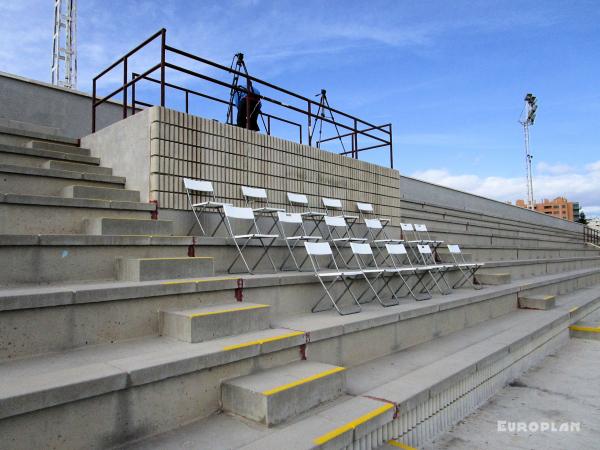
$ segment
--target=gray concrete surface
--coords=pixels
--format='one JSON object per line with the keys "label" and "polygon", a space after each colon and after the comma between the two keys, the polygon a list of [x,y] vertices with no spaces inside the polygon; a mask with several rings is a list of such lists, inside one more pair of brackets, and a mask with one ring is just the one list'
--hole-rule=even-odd
{"label": "gray concrete surface", "polygon": [[[91,132],[91,108],[92,99],[90,95],[83,92],[54,86],[50,84],[6,73],[0,71],[0,103],[2,107],[0,111],[0,118],[15,121],[34,123],[46,132],[53,132],[75,138],[79,138]],[[122,119],[122,106],[115,103],[110,102],[97,107],[97,130]]]}
{"label": "gray concrete surface", "polygon": [[117,261],[117,279],[127,281],[141,281],[198,278],[214,276],[214,268],[213,257],[196,257],[151,258],[119,258]]}
{"label": "gray concrete surface", "polygon": [[519,297],[519,307],[521,308],[528,309],[545,310],[554,308],[556,303],[556,297],[553,295],[524,295]]}
{"label": "gray concrete surface", "polygon": [[104,188],[79,185],[69,185],[62,190],[61,195],[68,198],[82,198],[95,199],[110,200],[132,202],[140,202],[140,195],[139,191],[128,190],[124,189]]}
{"label": "gray concrete surface", "polygon": [[[420,448],[426,450],[534,449],[547,450],[573,450],[598,448],[600,440],[600,348],[600,342],[577,339],[572,339],[568,345],[516,380],[494,397],[484,406],[466,418],[451,430]],[[558,428],[564,423],[579,423],[579,432],[574,425],[573,431],[540,431],[536,426],[541,427],[543,423]],[[533,426],[532,430],[508,431],[509,424],[498,424],[498,421],[519,422],[528,427]]]}
{"label": "gray concrete surface", "polygon": [[144,219],[113,218],[103,217],[104,218],[85,219],[85,226],[86,234],[91,235],[163,235],[167,236],[172,235],[172,231],[173,225],[171,221]]}

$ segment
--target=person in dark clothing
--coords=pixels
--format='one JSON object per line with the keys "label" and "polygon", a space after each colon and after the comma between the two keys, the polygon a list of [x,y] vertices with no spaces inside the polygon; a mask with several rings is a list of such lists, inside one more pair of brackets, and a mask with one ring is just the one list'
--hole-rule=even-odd
{"label": "person in dark clothing", "polygon": [[246,119],[248,110],[249,108],[249,120],[248,129],[255,131],[259,131],[258,123],[258,119],[261,109],[260,93],[258,89],[251,85],[250,88],[250,92],[245,88],[240,86],[234,95],[235,103],[237,110],[237,126],[244,128],[246,128]]}

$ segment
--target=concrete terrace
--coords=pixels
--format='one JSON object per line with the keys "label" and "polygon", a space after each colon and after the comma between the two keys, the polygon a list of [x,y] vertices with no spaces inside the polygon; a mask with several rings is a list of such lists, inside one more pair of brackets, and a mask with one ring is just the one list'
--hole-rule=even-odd
{"label": "concrete terrace", "polygon": [[[32,112],[40,99],[51,97],[72,106],[59,121],[48,113],[27,115],[14,101],[0,121],[0,433],[3,449],[71,448],[328,449],[366,449],[429,445],[520,376],[562,348],[573,348],[572,338],[594,336],[600,307],[600,250],[583,242],[582,226],[402,176],[396,171],[161,108],[152,108],[120,122],[118,106],[105,104],[103,129],[91,136],[85,128],[85,116],[71,117],[88,97],[2,74],[0,82],[8,98],[24,98]],[[183,175],[213,180],[226,200],[241,205],[239,186],[246,183],[273,191],[275,206],[285,206],[285,191],[308,192],[315,210],[320,196],[339,196],[350,211],[354,201],[369,201],[392,220],[387,233],[400,237],[399,223],[426,223],[433,238],[460,245],[471,261],[486,262],[476,277],[482,290],[466,286],[421,302],[405,296],[398,305],[385,308],[374,302],[364,304],[360,313],[340,317],[335,311],[309,312],[323,290],[311,272],[283,271],[269,274],[265,263],[253,274],[230,274],[225,271],[236,254],[231,238],[201,236],[180,187]],[[289,251],[280,239],[271,252],[280,265]],[[306,174],[321,161],[328,165],[313,183]],[[248,257],[257,258],[260,248],[252,242]],[[350,182],[358,175],[371,178],[364,185]],[[449,253],[440,246],[439,259],[451,262]],[[457,270],[447,274],[451,283],[460,278]],[[292,171],[285,158],[297,154]],[[133,164],[137,158],[147,158],[148,165]],[[279,168],[264,165],[277,158]],[[204,225],[216,223],[212,215]]]}

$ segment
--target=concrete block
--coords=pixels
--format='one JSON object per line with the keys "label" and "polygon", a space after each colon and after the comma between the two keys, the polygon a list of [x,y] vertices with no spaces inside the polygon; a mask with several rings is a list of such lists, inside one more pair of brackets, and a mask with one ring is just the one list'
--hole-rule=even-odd
{"label": "concrete block", "polygon": [[90,150],[88,149],[75,146],[58,143],[42,141],[33,140],[28,142],[26,146],[30,148],[50,150],[65,153],[72,153],[82,155],[90,156]]}
{"label": "concrete block", "polygon": [[342,394],[344,387],[344,367],[310,361],[300,361],[295,363],[227,381],[222,386],[222,401],[224,409],[252,420],[271,426],[281,423],[322,403],[337,398]]}
{"label": "concrete block", "polygon": [[86,219],[84,223],[84,227],[86,234],[97,235],[172,235],[173,224],[172,221],[160,220],[131,219],[105,218]]}
{"label": "concrete block", "polygon": [[546,310],[554,308],[556,303],[554,295],[524,295],[524,296],[518,296],[519,308],[526,309]]}
{"label": "concrete block", "polygon": [[600,340],[600,323],[581,321],[569,327],[570,332],[570,336],[573,338],[587,339],[594,340]]}
{"label": "concrete block", "polygon": [[187,342],[196,343],[227,336],[238,335],[253,331],[263,330],[269,328],[269,305],[249,303],[243,303],[216,305],[183,310],[169,310],[161,311],[160,316],[161,335],[168,336]]}
{"label": "concrete block", "polygon": [[498,285],[509,284],[511,281],[511,277],[510,273],[479,273],[476,275],[476,279],[479,284],[486,285]]}
{"label": "concrete block", "polygon": [[84,164],[73,162],[50,160],[43,164],[44,168],[86,173],[93,173],[105,175],[112,175],[112,168],[98,166],[96,165]]}
{"label": "concrete block", "polygon": [[68,198],[86,198],[118,201],[139,202],[140,200],[140,195],[139,191],[111,188],[104,188],[91,186],[77,185],[72,185],[70,186],[66,186],[62,191],[62,196]]}
{"label": "concrete block", "polygon": [[205,277],[214,275],[214,266],[212,257],[178,257],[170,258],[137,258],[133,259],[121,258],[117,259],[117,276],[119,280],[128,281],[146,281]]}

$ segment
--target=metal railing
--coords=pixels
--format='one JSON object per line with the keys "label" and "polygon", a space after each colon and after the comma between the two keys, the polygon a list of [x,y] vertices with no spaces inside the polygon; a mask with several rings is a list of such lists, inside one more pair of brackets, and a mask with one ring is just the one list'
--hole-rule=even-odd
{"label": "metal railing", "polygon": [[584,242],[593,244],[597,246],[600,246],[600,230],[586,226],[584,224]]}
{"label": "metal railing", "polygon": [[[375,125],[357,117],[328,106],[324,106],[316,101],[234,69],[167,45],[166,37],[167,29],[161,29],[116,61],[93,78],[92,123],[92,131],[96,132],[96,108],[116,96],[122,94],[123,119],[128,116],[128,110],[135,114],[137,105],[150,107],[156,105],[136,99],[136,84],[145,81],[160,85],[160,106],[165,106],[167,88],[174,89],[185,93],[185,111],[189,113],[190,96],[196,96],[216,102],[229,105],[232,100],[225,100],[209,94],[170,83],[166,81],[166,70],[169,69],[230,90],[239,88],[230,83],[196,71],[169,62],[166,56],[173,54],[198,64],[203,64],[222,73],[246,79],[247,87],[255,84],[275,91],[277,95],[285,98],[281,100],[265,95],[255,95],[262,101],[298,115],[305,115],[306,127],[290,119],[262,112],[262,117],[266,118],[265,127],[266,134],[271,134],[271,121],[279,121],[299,128],[299,142],[302,143],[305,134],[307,144],[319,146],[323,143],[339,140],[345,150],[339,154],[350,156],[357,159],[360,152],[381,148],[389,150],[389,166],[393,168],[392,124]],[[135,54],[155,41],[160,41],[160,61],[142,73],[133,73],[129,80],[128,63]],[[122,85],[105,96],[98,97],[98,81],[120,65],[122,66]],[[329,124],[344,131],[332,137],[314,140],[313,134],[317,121]],[[346,150],[342,140],[350,137],[350,150]],[[149,77],[158,70],[160,74],[158,78]],[[323,107],[329,114],[328,118],[323,112]],[[300,106],[290,104],[299,101]],[[131,105],[128,104],[131,90]],[[248,127],[250,120],[245,120]]]}

